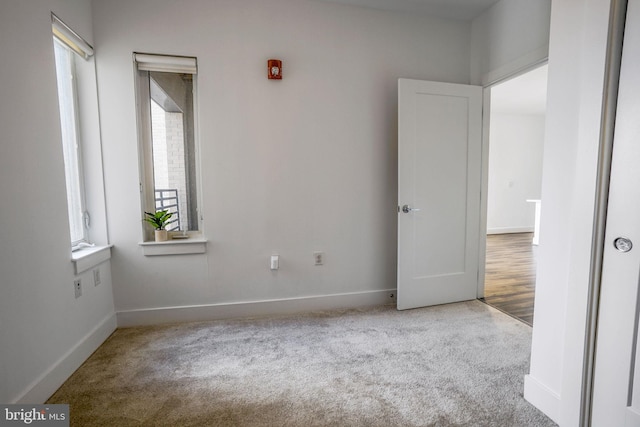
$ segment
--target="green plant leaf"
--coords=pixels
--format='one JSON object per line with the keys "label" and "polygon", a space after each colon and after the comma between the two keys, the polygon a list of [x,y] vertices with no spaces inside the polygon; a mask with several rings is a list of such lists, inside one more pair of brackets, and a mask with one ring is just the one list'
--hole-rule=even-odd
{"label": "green plant leaf", "polygon": [[164,229],[173,214],[167,210],[159,210],[154,213],[144,212],[148,217],[143,219],[154,226],[156,230],[160,230]]}

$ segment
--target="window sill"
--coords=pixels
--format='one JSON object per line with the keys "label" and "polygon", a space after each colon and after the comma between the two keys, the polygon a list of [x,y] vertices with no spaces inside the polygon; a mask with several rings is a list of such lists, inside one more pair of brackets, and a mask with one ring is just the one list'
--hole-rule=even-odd
{"label": "window sill", "polygon": [[162,242],[157,242],[153,241],[147,242],[141,242],[138,244],[142,247],[143,253],[146,256],[181,255],[190,254],[200,254],[206,252],[207,239],[202,236],[194,236],[187,239],[172,239]]}
{"label": "window sill", "polygon": [[114,245],[108,245],[106,246],[98,246],[87,248],[72,252],[71,257],[75,267],[75,274],[77,275],[94,267],[110,259],[111,257],[111,247]]}

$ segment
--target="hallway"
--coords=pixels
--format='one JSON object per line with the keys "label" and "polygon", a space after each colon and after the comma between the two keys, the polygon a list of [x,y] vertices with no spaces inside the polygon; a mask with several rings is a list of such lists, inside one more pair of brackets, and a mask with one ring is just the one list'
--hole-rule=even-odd
{"label": "hallway", "polygon": [[482,301],[530,325],[533,325],[533,316],[536,270],[536,261],[535,257],[537,247],[531,244],[533,233],[517,233],[513,234],[495,234],[487,236],[486,266],[485,277],[485,296]]}

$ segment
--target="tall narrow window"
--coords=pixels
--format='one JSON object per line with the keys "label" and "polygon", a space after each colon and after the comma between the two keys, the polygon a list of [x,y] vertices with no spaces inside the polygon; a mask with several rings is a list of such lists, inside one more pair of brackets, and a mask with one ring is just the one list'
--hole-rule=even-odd
{"label": "tall narrow window", "polygon": [[[169,231],[195,232],[199,230],[198,203],[196,177],[196,148],[194,126],[194,82],[196,71],[196,58],[175,57],[158,55],[135,54],[135,60],[138,71],[138,92],[140,147],[142,161],[141,180],[143,192],[143,212],[167,210],[172,213],[171,222],[165,227]],[[150,231],[147,227],[145,231],[145,239],[150,240]]]}
{"label": "tall narrow window", "polygon": [[53,35],[60,117],[65,170],[68,210],[72,249],[78,248],[81,243],[88,241],[88,214],[86,210],[82,165],[81,146],[79,127],[79,119],[76,86],[76,60],[84,61],[92,55],[93,50],[87,43],[57,18],[53,15]]}

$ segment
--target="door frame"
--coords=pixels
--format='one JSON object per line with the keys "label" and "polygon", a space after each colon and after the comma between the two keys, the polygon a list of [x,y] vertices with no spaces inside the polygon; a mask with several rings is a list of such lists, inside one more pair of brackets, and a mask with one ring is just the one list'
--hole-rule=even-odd
{"label": "door frame", "polygon": [[621,68],[624,33],[628,0],[611,1],[606,51],[605,74],[603,89],[603,95],[596,183],[596,188],[594,208],[593,231],[588,289],[584,346],[580,403],[580,425],[591,427],[593,403],[595,364],[601,289],[609,190],[618,96],[619,81]]}
{"label": "door frame", "polygon": [[493,80],[483,84],[483,103],[481,161],[481,184],[480,207],[480,226],[478,243],[479,243],[478,254],[479,252],[477,299],[484,298],[485,284],[486,257],[487,225],[489,158],[490,136],[491,89],[497,85],[532,71],[548,63],[548,54],[543,57],[499,78]]}

